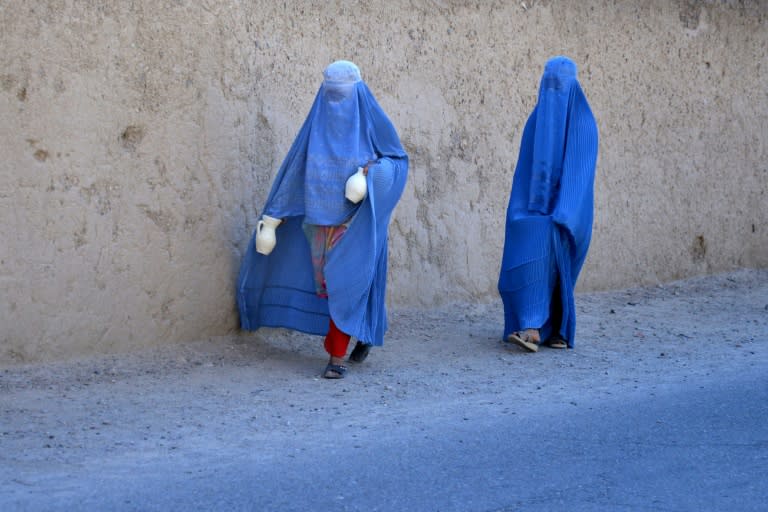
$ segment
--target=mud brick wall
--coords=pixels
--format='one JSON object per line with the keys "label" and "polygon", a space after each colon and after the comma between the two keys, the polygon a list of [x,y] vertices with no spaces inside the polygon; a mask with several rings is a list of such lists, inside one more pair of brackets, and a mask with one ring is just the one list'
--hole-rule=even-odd
{"label": "mud brick wall", "polygon": [[328,63],[341,58],[356,61],[365,79],[394,122],[411,157],[411,177],[391,227],[389,304],[430,308],[448,302],[497,300],[495,288],[502,246],[504,216],[523,125],[535,102],[542,65],[551,55],[566,54],[579,64],[580,80],[598,121],[601,135],[593,244],[578,288],[583,291],[654,283],[741,267],[768,267],[768,1],[571,0],[479,1],[432,0],[312,1],[139,0],[135,1],[37,0],[0,3],[0,362],[59,359],[84,354],[112,352],[231,333],[238,329],[233,290],[239,263],[275,172],[303,121]]}

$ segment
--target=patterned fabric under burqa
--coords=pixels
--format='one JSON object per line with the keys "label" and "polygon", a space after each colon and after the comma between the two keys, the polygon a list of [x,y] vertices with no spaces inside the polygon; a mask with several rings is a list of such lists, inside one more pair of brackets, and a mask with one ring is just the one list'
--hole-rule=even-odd
{"label": "patterned fabric under burqa", "polygon": [[[385,295],[388,253],[387,242],[389,220],[407,182],[408,159],[394,127],[361,77],[358,67],[347,61],[336,61],[325,69],[323,80],[309,113],[276,176],[262,213],[283,220],[276,232],[277,245],[268,256],[255,251],[255,232],[241,265],[236,291],[242,329],[255,330],[262,326],[289,328],[316,335],[327,334],[331,317],[339,329],[366,344],[381,345],[387,326]],[[324,293],[318,294],[317,281],[313,266],[313,251],[304,232],[316,233],[313,228],[343,225],[343,234],[322,256]],[[367,196],[358,205],[345,198],[345,183],[349,177],[368,163]]]}
{"label": "patterned fabric under burqa", "polygon": [[525,124],[506,217],[505,242],[498,287],[504,306],[504,340],[512,333],[530,328],[540,329],[541,339],[545,340],[558,333],[572,349],[575,341],[576,315],[574,300],[574,288],[587,254],[592,232],[595,170],[598,151],[598,132],[595,119],[577,79],[575,62],[560,55],[547,61],[541,81],[537,104]]}

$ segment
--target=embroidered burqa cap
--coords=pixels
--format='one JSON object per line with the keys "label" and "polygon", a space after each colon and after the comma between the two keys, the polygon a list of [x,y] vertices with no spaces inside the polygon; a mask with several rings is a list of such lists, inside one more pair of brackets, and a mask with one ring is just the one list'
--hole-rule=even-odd
{"label": "embroidered burqa cap", "polygon": [[344,60],[339,60],[332,63],[323,71],[324,83],[330,85],[336,84],[341,85],[348,84],[352,84],[362,80],[359,68],[352,62]]}

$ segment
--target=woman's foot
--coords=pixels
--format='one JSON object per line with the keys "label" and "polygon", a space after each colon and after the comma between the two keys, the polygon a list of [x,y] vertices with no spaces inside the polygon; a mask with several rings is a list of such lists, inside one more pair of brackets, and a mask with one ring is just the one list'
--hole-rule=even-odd
{"label": "woman's foot", "polygon": [[349,356],[349,360],[355,362],[360,363],[364,361],[367,357],[371,349],[371,345],[367,344],[357,341],[357,342],[353,350]]}
{"label": "woman's foot", "polygon": [[540,342],[540,335],[538,329],[526,329],[522,331],[515,332],[509,335],[507,341],[531,352],[537,352]]}
{"label": "woman's foot", "polygon": [[325,368],[323,375],[323,378],[330,379],[339,379],[343,378],[347,370],[347,367],[343,365],[344,359],[343,357],[335,357],[331,356],[329,362]]}
{"label": "woman's foot", "polygon": [[551,348],[556,349],[564,349],[568,348],[567,341],[558,334],[554,334],[546,341],[546,345]]}

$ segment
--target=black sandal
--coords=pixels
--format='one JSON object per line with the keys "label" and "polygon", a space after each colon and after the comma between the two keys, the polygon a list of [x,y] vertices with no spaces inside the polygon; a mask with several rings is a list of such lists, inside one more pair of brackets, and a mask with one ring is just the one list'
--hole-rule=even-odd
{"label": "black sandal", "polygon": [[339,379],[343,378],[347,370],[347,366],[333,364],[329,363],[325,368],[323,374],[323,378],[330,379]]}
{"label": "black sandal", "polygon": [[349,356],[349,360],[354,362],[359,363],[363,362],[367,357],[370,351],[372,345],[363,343],[358,340],[353,350]]}

